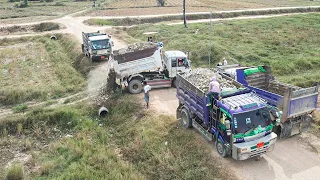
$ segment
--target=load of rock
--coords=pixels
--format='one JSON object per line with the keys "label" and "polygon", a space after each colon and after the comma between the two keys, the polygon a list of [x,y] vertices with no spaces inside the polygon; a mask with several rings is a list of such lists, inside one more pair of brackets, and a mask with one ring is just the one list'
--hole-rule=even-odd
{"label": "load of rock", "polygon": [[207,92],[209,88],[209,84],[211,81],[212,77],[216,77],[217,81],[220,83],[220,87],[223,89],[230,88],[236,88],[236,86],[231,83],[233,82],[227,79],[223,78],[222,77],[222,76],[218,74],[217,70],[210,68],[198,68],[193,70],[188,73],[184,74],[183,77],[195,86],[200,89],[204,92]]}
{"label": "load of rock", "polygon": [[141,51],[141,50],[157,48],[157,44],[149,42],[138,42],[140,43],[129,44],[127,47],[119,49],[114,51],[114,55],[121,55],[126,54],[132,52]]}

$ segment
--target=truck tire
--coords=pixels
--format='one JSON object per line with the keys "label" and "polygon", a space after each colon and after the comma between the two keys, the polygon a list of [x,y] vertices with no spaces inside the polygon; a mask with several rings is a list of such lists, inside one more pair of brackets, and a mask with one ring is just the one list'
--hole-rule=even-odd
{"label": "truck tire", "polygon": [[183,108],[180,112],[181,116],[180,114],[180,120],[182,125],[186,128],[191,128],[192,126],[192,119],[191,119],[189,111],[187,109]]}
{"label": "truck tire", "polygon": [[227,155],[226,149],[224,144],[223,144],[219,138],[218,138],[215,144],[216,149],[219,155],[223,158],[225,158]]}
{"label": "truck tire", "polygon": [[177,82],[175,77],[172,81],[172,87],[176,88],[177,86]]}
{"label": "truck tire", "polygon": [[142,81],[137,79],[134,79],[130,81],[128,87],[130,93],[133,94],[137,94],[141,92],[142,90]]}

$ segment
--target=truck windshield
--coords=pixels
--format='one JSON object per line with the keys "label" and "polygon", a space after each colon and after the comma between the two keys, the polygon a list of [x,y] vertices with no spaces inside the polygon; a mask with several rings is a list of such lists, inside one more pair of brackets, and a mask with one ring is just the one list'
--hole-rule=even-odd
{"label": "truck windshield", "polygon": [[90,42],[92,43],[92,49],[97,50],[103,49],[107,49],[110,48],[109,40],[107,39],[103,40],[99,40]]}
{"label": "truck windshield", "polygon": [[237,125],[234,125],[235,134],[242,133],[244,133],[253,128],[255,128],[260,125],[261,127],[265,127],[269,125],[271,122],[269,113],[269,109],[266,107],[260,109],[248,112],[237,114],[233,115],[233,119],[236,119]]}

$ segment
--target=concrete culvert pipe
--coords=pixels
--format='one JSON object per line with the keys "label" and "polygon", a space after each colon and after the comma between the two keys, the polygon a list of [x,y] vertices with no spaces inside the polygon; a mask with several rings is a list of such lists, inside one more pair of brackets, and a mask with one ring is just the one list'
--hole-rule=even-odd
{"label": "concrete culvert pipe", "polygon": [[105,107],[101,107],[99,110],[99,116],[105,117],[108,113],[109,112],[107,108]]}
{"label": "concrete culvert pipe", "polygon": [[57,40],[57,37],[55,36],[51,36],[50,39],[53,40]]}

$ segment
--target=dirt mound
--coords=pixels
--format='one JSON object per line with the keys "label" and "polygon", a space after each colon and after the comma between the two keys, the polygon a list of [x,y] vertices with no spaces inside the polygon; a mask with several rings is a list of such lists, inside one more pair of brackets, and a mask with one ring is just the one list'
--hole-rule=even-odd
{"label": "dirt mound", "polygon": [[215,69],[203,68],[198,68],[191,71],[191,72],[184,75],[184,79],[185,78],[194,85],[198,88],[205,92],[207,92],[209,87],[209,83],[211,82],[212,77],[216,77],[218,82],[220,83],[221,88],[236,88],[236,86],[231,83],[233,82],[224,78],[220,75],[218,73]]}
{"label": "dirt mound", "polygon": [[63,28],[63,26],[57,23],[47,22],[42,23],[33,25],[25,25],[21,26],[17,25],[5,27],[1,27],[0,30],[0,35],[18,34],[23,33],[40,32],[49,31],[58,30]]}

